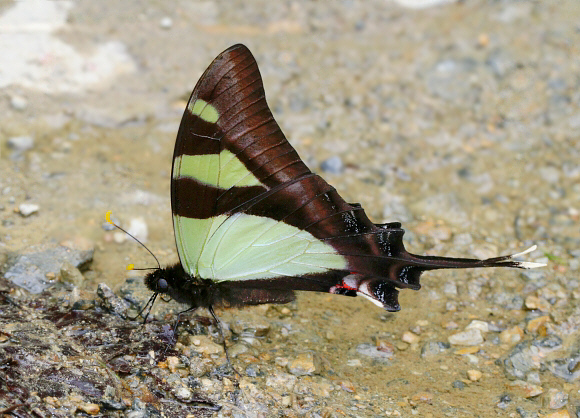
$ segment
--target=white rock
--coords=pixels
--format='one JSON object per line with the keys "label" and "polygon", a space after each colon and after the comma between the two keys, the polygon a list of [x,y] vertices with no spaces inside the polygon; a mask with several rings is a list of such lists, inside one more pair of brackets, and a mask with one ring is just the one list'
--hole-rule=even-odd
{"label": "white rock", "polygon": [[148,235],[148,227],[143,218],[132,218],[127,231],[136,238],[143,243],[147,241]]}
{"label": "white rock", "polygon": [[477,329],[481,331],[482,333],[486,333],[489,332],[489,324],[486,322],[478,320],[474,320],[465,328],[466,330],[471,329]]}
{"label": "white rock", "polygon": [[34,213],[35,213],[39,210],[40,206],[36,204],[26,203],[21,203],[18,208],[19,212],[22,216],[27,217]]}
{"label": "white rock", "polygon": [[173,23],[172,19],[169,17],[163,17],[160,21],[160,27],[164,29],[168,29],[172,27]]}
{"label": "white rock", "polygon": [[13,149],[17,151],[26,151],[34,147],[34,140],[32,136],[18,136],[9,138],[7,142],[9,147],[9,148]]}
{"label": "white rock", "polygon": [[24,97],[16,95],[13,95],[10,99],[10,103],[13,109],[18,110],[20,111],[25,109],[27,107],[28,103],[26,99]]}
{"label": "white rock", "polygon": [[481,333],[480,329],[470,329],[465,331],[454,334],[449,337],[448,338],[449,343],[456,345],[472,346],[477,345],[483,343],[484,340]]}

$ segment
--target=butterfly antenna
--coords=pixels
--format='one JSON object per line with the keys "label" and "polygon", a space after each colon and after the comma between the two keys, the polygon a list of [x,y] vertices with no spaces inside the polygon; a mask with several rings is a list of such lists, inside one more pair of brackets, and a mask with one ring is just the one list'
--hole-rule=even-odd
{"label": "butterfly antenna", "polygon": [[142,242],[134,236],[124,229],[112,221],[111,217],[112,211],[106,211],[105,218],[107,222],[115,227],[129,236],[138,243],[149,252],[158,264],[158,268],[134,268],[133,264],[127,265],[127,270],[142,270],[161,269],[159,261],[150,249]]}

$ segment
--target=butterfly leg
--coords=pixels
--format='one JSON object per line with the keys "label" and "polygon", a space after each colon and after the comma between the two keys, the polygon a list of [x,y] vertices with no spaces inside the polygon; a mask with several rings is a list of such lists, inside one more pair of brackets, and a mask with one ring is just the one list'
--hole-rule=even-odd
{"label": "butterfly leg", "polygon": [[230,368],[233,370],[237,377],[240,377],[240,373],[235,369],[230,359],[227,349],[225,336],[224,336],[221,324],[213,309],[213,306],[209,305],[208,309],[212,316],[215,322],[218,329],[218,331],[222,340],[222,343],[226,357],[227,362]]}

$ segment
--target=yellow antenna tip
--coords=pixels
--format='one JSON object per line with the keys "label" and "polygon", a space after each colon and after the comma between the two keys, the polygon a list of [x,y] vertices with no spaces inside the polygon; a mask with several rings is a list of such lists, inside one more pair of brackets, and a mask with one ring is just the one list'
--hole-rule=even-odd
{"label": "yellow antenna tip", "polygon": [[113,223],[111,219],[112,210],[111,212],[110,210],[106,212],[105,217],[106,221],[110,224],[114,224]]}
{"label": "yellow antenna tip", "polygon": [[128,266],[127,264],[126,270],[130,271],[134,269],[134,264],[129,264]]}

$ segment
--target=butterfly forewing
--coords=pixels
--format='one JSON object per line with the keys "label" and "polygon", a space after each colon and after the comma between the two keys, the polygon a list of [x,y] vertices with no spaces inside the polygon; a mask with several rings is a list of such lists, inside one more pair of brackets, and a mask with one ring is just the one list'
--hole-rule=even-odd
{"label": "butterfly forewing", "polygon": [[[346,268],[346,261],[329,245],[316,239],[298,226],[278,221],[306,203],[291,200],[297,195],[295,190],[289,190],[290,198],[277,202],[281,193],[268,193],[273,190],[284,191],[286,184],[290,189],[296,180],[312,174],[285,138],[267,106],[261,77],[255,60],[247,48],[239,44],[229,49],[216,58],[201,78],[193,92],[182,120],[175,148],[172,181],[172,205],[178,251],[183,265],[190,274],[217,280],[236,280],[270,278],[286,275],[292,276],[325,271],[330,268]],[[245,204],[256,201],[273,202],[265,213],[255,214],[242,210]],[[319,257],[318,264],[312,264],[311,254],[329,254],[327,258]],[[283,204],[283,210],[275,209]]]}

